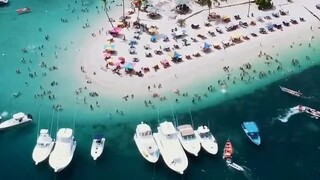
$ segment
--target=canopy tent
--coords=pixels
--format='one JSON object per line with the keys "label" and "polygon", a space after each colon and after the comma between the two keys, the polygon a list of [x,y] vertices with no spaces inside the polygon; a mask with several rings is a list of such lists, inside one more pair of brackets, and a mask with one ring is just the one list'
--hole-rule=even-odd
{"label": "canopy tent", "polygon": [[204,49],[208,49],[212,46],[206,42],[205,41],[203,48]]}
{"label": "canopy tent", "polygon": [[176,36],[181,36],[186,34],[186,30],[184,29],[180,29],[178,30],[173,34]]}

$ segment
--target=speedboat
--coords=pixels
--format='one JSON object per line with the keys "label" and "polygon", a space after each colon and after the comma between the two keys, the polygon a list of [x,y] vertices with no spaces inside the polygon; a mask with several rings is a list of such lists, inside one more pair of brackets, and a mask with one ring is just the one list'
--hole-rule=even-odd
{"label": "speedboat", "polygon": [[166,121],[164,122],[159,124],[157,133],[153,133],[153,135],[163,159],[168,167],[174,171],[179,173],[182,174],[188,166],[188,160],[186,155],[181,145],[177,136],[177,132],[172,122],[168,122]]}
{"label": "speedboat", "polygon": [[104,149],[105,139],[102,135],[96,135],[93,140],[91,148],[91,155],[95,161],[98,157],[100,157]]}
{"label": "speedboat", "polygon": [[9,0],[0,0],[0,5],[4,5],[9,3]]}
{"label": "speedboat", "polygon": [[54,146],[54,141],[50,136],[48,132],[48,129],[41,129],[40,132],[39,136],[37,140],[37,143],[33,150],[32,157],[35,162],[36,165],[41,162],[48,158]]}
{"label": "speedboat", "polygon": [[285,87],[279,86],[282,91],[297,97],[299,97],[303,96],[303,93],[302,92],[293,90]]}
{"label": "speedboat", "polygon": [[261,138],[260,140],[259,130],[255,122],[254,121],[250,121],[248,122],[244,122],[241,124],[242,128],[248,137],[254,144],[259,145],[261,144]]}
{"label": "speedboat", "polygon": [[201,127],[200,125],[196,131],[196,135],[199,140],[201,145],[203,149],[209,153],[214,155],[217,154],[218,150],[218,146],[217,142],[215,138],[211,133],[209,128],[206,126],[202,125]]}
{"label": "speedboat", "polygon": [[25,14],[31,12],[31,9],[28,7],[24,7],[26,8],[20,8],[15,11],[20,15],[21,14]]}
{"label": "speedboat", "polygon": [[191,125],[187,124],[183,125],[181,125],[177,127],[178,131],[178,138],[182,146],[187,152],[196,156],[198,156],[199,150],[200,152],[201,147],[199,139],[197,138],[193,129]]}
{"label": "speedboat", "polygon": [[27,114],[27,115],[21,112],[15,114],[13,114],[12,118],[1,123],[0,124],[0,130],[3,129],[9,128],[15,126],[25,123],[32,121],[33,118],[31,114]]}
{"label": "speedboat", "polygon": [[57,135],[56,143],[54,149],[50,155],[49,160],[49,164],[54,170],[54,172],[58,172],[62,170],[69,165],[73,157],[74,152],[76,148],[76,142],[73,135],[73,130],[69,128],[62,128],[58,130]]}
{"label": "speedboat", "polygon": [[159,149],[154,138],[153,139],[152,132],[150,126],[141,122],[141,124],[137,125],[136,132],[134,135],[134,140],[139,151],[142,156],[148,161],[152,163],[154,163],[158,161],[160,154]]}
{"label": "speedboat", "polygon": [[232,161],[233,151],[233,147],[230,140],[228,139],[225,145],[223,152],[223,158],[227,163],[231,163]]}

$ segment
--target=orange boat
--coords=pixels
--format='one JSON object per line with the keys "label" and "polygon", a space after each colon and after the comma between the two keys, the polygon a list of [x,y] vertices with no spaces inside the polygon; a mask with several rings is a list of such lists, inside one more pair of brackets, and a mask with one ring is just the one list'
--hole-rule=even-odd
{"label": "orange boat", "polygon": [[228,139],[225,145],[223,155],[223,159],[226,160],[231,160],[233,155],[233,147],[230,140]]}
{"label": "orange boat", "polygon": [[31,12],[31,9],[29,7],[24,7],[26,8],[20,8],[15,11],[20,15],[21,14],[23,14]]}

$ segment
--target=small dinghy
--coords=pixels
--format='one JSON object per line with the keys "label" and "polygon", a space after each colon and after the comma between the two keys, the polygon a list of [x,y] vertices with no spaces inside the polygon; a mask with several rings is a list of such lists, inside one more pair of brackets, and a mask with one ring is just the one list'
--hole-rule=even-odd
{"label": "small dinghy", "polygon": [[102,135],[98,134],[100,135],[96,135],[93,140],[91,148],[91,155],[95,161],[98,157],[100,157],[103,151],[105,142],[105,138]]}

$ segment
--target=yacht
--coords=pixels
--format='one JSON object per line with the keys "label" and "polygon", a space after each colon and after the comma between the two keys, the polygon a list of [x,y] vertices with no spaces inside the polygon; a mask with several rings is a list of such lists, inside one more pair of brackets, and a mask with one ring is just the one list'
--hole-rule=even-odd
{"label": "yacht", "polygon": [[203,125],[204,126],[199,126],[195,133],[200,142],[201,145],[203,149],[209,153],[214,155],[217,154],[218,150],[218,146],[217,142],[215,138],[211,133],[209,128],[208,127]]}
{"label": "yacht", "polygon": [[255,122],[254,121],[251,121],[247,122],[243,122],[241,125],[242,129],[243,129],[247,136],[254,144],[259,145],[261,144],[261,140],[258,127],[257,126]]}
{"label": "yacht", "polygon": [[36,165],[41,162],[48,158],[54,146],[54,140],[50,137],[48,129],[41,129],[40,132],[39,137],[38,137],[36,145],[33,150],[32,157]]}
{"label": "yacht", "polygon": [[158,146],[160,152],[167,166],[171,169],[178,173],[183,174],[184,170],[187,168],[188,164],[188,160],[186,155],[181,145],[177,136],[177,132],[172,122],[168,122],[166,121],[164,122],[159,124],[157,133],[153,133],[154,138]]}
{"label": "yacht", "polygon": [[9,3],[9,0],[0,0],[0,5],[5,5]]}
{"label": "yacht", "polygon": [[296,91],[285,87],[279,86],[282,91],[286,93],[290,94],[297,97],[302,97],[303,95],[304,94],[300,91]]}
{"label": "yacht", "polygon": [[154,138],[153,139],[152,132],[150,126],[142,122],[140,123],[142,124],[137,125],[136,132],[134,135],[134,140],[139,151],[142,156],[148,161],[152,163],[154,163],[158,161],[160,154],[159,149]]}
{"label": "yacht", "polygon": [[73,157],[74,152],[76,147],[76,142],[73,135],[73,130],[69,128],[61,128],[57,133],[56,143],[54,149],[50,155],[49,160],[49,164],[54,170],[54,172],[58,172],[62,170],[69,165]]}
{"label": "yacht", "polygon": [[189,124],[184,124],[186,125],[181,125],[177,127],[178,131],[178,138],[182,146],[187,152],[196,156],[198,156],[198,154],[201,148],[200,142],[198,138],[197,138],[193,129],[191,125]]}
{"label": "yacht", "polygon": [[0,130],[3,129],[5,129],[15,126],[28,122],[32,121],[33,118],[31,114],[27,114],[27,115],[22,112],[18,112],[20,113],[13,114],[13,117],[12,118],[1,123],[0,124]]}
{"label": "yacht", "polygon": [[104,149],[105,142],[105,138],[101,135],[96,135],[93,140],[91,148],[91,155],[95,161],[98,157],[100,157]]}

